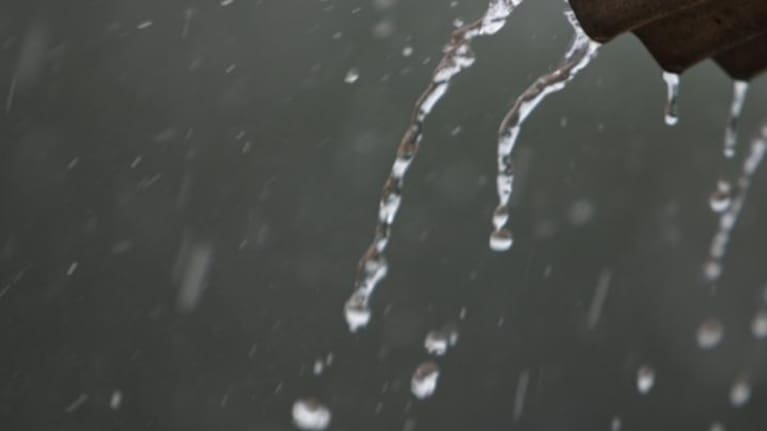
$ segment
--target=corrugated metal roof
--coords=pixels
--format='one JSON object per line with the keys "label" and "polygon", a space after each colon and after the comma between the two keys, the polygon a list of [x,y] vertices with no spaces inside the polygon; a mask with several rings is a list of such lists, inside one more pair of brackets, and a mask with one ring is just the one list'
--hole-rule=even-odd
{"label": "corrugated metal roof", "polygon": [[698,62],[713,57],[722,68],[733,78],[747,80],[767,69],[767,0],[570,0],[571,5],[587,34],[595,40],[605,42],[625,32],[634,32],[655,59],[665,70],[680,73]]}

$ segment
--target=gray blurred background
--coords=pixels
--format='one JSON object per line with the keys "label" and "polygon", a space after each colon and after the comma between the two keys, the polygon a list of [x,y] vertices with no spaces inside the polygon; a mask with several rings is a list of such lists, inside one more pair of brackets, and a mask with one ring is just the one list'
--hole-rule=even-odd
{"label": "gray blurred background", "polygon": [[[608,430],[617,416],[626,430],[706,430],[718,420],[730,430],[762,430],[767,428],[767,342],[753,339],[749,322],[764,302],[767,172],[757,174],[715,296],[704,285],[699,274],[717,220],[706,204],[721,165],[720,151],[731,91],[731,81],[711,62],[700,64],[681,78],[680,123],[671,129],[662,122],[666,91],[658,68],[634,36],[624,36],[604,47],[596,61],[564,91],[550,97],[527,121],[518,145],[521,172],[513,200],[514,248],[506,254],[494,254],[486,247],[495,195],[495,135],[498,123],[519,92],[558,62],[571,37],[560,0],[527,0],[498,35],[475,40],[476,64],[460,75],[426,124],[422,150],[412,167],[389,255],[392,270],[374,297],[374,320],[366,331],[350,336],[341,309],[351,290],[356,262],[372,236],[379,192],[415,100],[424,87],[455,24],[481,16],[486,0],[233,0],[159,1],[11,0],[0,3],[0,271],[0,428],[58,430],[290,430],[290,405],[299,397],[316,396],[333,410],[332,430]],[[459,324],[460,340],[443,360],[438,390],[430,400],[415,402],[408,389],[412,370],[427,357],[422,347],[424,332],[449,322]],[[767,80],[753,82],[740,131],[743,149],[766,114]],[[699,350],[694,337],[700,321],[718,317],[726,327],[723,344],[711,351]],[[589,330],[586,317],[601,273],[612,276],[601,320]],[[729,386],[742,374],[752,383],[752,399],[741,409],[729,406]],[[636,369],[646,363],[656,370],[656,386],[641,397],[635,386]],[[523,372],[530,378],[521,415],[514,415],[518,382]],[[333,363],[320,376],[312,374],[313,362],[332,353]],[[344,82],[352,68],[360,74],[355,83]]]}

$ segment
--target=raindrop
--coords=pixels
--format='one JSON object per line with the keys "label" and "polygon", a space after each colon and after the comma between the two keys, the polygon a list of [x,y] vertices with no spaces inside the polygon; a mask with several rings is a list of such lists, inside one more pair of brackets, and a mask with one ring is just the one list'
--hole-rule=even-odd
{"label": "raindrop", "polygon": [[653,369],[647,365],[643,365],[638,369],[637,374],[637,388],[641,395],[647,394],[653,388],[655,381],[655,373]]}
{"label": "raindrop", "polygon": [[697,336],[697,342],[699,347],[703,349],[711,349],[717,346],[723,338],[724,334],[724,328],[721,322],[717,319],[711,318],[702,322],[698,329]]}
{"label": "raindrop", "polygon": [[319,431],[327,428],[331,420],[331,413],[329,409],[314,398],[298,399],[294,404],[292,410],[293,422],[299,429],[310,431]]}
{"label": "raindrop", "polygon": [[663,78],[666,83],[667,89],[667,101],[665,111],[665,121],[667,125],[672,126],[678,124],[678,95],[680,78],[679,74],[663,71]]}
{"label": "raindrop", "polygon": [[114,390],[110,398],[110,406],[113,410],[117,410],[121,406],[122,400],[123,399],[122,392],[119,390]]}
{"label": "raindrop", "polygon": [[427,361],[418,366],[413,375],[411,381],[411,391],[416,398],[423,399],[430,397],[436,389],[438,377],[439,377],[439,368],[437,364],[431,361]]}
{"label": "raindrop", "polygon": [[404,46],[402,50],[402,56],[405,57],[410,57],[413,53],[414,49],[410,46]]}
{"label": "raindrop", "polygon": [[731,388],[729,396],[731,405],[734,407],[741,407],[747,403],[750,398],[751,394],[751,387],[748,381],[742,378],[736,380]]}
{"label": "raindrop", "polygon": [[755,338],[760,339],[767,338],[767,310],[759,310],[754,317],[752,321],[751,327],[752,333]]}
{"label": "raindrop", "polygon": [[319,359],[316,359],[313,365],[313,372],[315,375],[319,375],[323,373],[325,363],[324,362],[322,358],[317,358]]}
{"label": "raindrop", "polygon": [[720,422],[713,422],[710,427],[710,431],[725,431],[726,429],[724,425]]}
{"label": "raindrop", "polygon": [[344,81],[349,84],[355,83],[358,79],[359,77],[359,73],[358,69],[354,68],[351,68],[346,74],[344,78]]}

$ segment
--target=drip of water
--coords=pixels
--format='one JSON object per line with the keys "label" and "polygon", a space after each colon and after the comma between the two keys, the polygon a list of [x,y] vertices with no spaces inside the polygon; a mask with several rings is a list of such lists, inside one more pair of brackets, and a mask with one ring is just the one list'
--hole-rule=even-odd
{"label": "drip of water", "polygon": [[359,262],[355,280],[355,290],[345,304],[345,315],[350,331],[354,332],[368,324],[372,314],[369,307],[369,300],[376,286],[385,276],[388,268],[384,255],[390,236],[391,229],[401,202],[405,174],[416,155],[422,136],[424,122],[439,100],[444,96],[453,77],[473,64],[475,59],[469,43],[477,36],[494,34],[504,26],[507,18],[523,0],[492,0],[483,17],[456,30],[452,33],[450,41],[443,50],[444,55],[433,72],[431,82],[415,103],[410,122],[398,147],[396,157],[390,174],[384,185],[380,202],[378,222],[372,243],[363,254]]}
{"label": "drip of water", "polygon": [[733,96],[725,132],[723,150],[723,154],[726,160],[725,168],[718,181],[716,190],[711,194],[709,202],[713,211],[719,213],[723,212],[728,208],[731,203],[732,182],[737,168],[734,158],[736,152],[737,140],[737,127],[747,93],[748,87],[748,83],[744,81],[734,81],[733,88]]}
{"label": "drip of water", "polygon": [[513,188],[514,173],[512,153],[523,124],[527,118],[547,95],[562,90],[575,75],[589,64],[596,54],[600,44],[592,40],[585,34],[573,12],[569,8],[564,12],[575,33],[573,40],[560,65],[556,70],[540,77],[517,98],[514,105],[504,118],[499,128],[498,149],[498,165],[497,188],[499,203],[492,217],[493,231],[490,236],[489,244],[492,251],[506,251],[513,245],[513,237],[511,232],[506,226],[509,220],[509,201]]}
{"label": "drip of water", "polygon": [[680,77],[679,74],[664,71],[662,75],[667,87],[667,101],[665,111],[665,121],[667,125],[672,126],[678,124],[678,97]]}
{"label": "drip of water", "polygon": [[767,150],[767,125],[762,127],[759,135],[752,140],[749,154],[743,163],[740,175],[737,181],[737,187],[736,194],[727,210],[722,213],[719,220],[719,227],[712,240],[709,250],[709,256],[703,268],[703,273],[706,280],[713,285],[720,278],[722,271],[722,263],[733,231],[746,200],[752,177],[760,165]]}

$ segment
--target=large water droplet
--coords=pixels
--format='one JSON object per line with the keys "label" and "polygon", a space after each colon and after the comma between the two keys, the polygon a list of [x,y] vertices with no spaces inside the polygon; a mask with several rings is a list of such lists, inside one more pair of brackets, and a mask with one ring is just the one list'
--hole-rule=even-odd
{"label": "large water droplet", "polygon": [[439,377],[439,368],[437,364],[431,361],[427,361],[418,366],[413,375],[411,381],[411,390],[414,396],[419,399],[424,399],[430,397],[436,389],[438,377]]}
{"label": "large water droplet", "polygon": [[326,429],[330,423],[331,419],[331,414],[330,410],[316,399],[312,398],[298,399],[294,404],[292,410],[293,422],[299,429],[310,431],[320,431]]}
{"label": "large water droplet", "polygon": [[491,250],[498,252],[506,251],[510,249],[513,243],[513,238],[510,230],[503,228],[495,231],[490,235],[489,244]]}
{"label": "large water droplet", "polygon": [[697,331],[697,342],[700,348],[705,349],[711,349],[717,346],[723,338],[724,334],[724,328],[721,322],[717,319],[711,318],[702,322]]}

